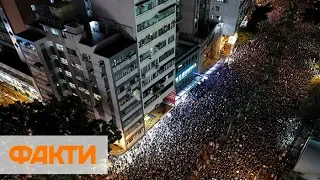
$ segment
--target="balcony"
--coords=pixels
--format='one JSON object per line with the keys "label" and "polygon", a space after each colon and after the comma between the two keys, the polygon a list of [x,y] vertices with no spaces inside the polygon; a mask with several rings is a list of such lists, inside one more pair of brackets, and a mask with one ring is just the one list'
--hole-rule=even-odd
{"label": "balcony", "polygon": [[175,66],[173,65],[167,69],[159,74],[158,76],[149,82],[148,81],[147,85],[143,86],[142,89],[144,91],[150,87],[151,87],[154,82],[157,82],[166,75],[175,69]]}
{"label": "balcony", "polygon": [[128,112],[130,113],[128,113],[124,116],[121,118],[124,120],[128,119],[132,114],[136,112],[142,107],[140,101],[137,106],[130,111]]}
{"label": "balcony", "polygon": [[[125,96],[128,92],[128,90],[125,90],[119,94],[118,95],[118,99],[120,99]],[[137,86],[138,88],[139,82],[134,83],[136,84],[130,85],[130,90],[131,88],[133,92]]]}
{"label": "balcony", "polygon": [[159,88],[154,92],[149,94],[149,95],[144,98],[143,99],[144,104],[146,101],[147,101],[152,97],[157,94],[161,91],[176,79],[174,78],[176,77],[172,76],[170,77],[163,82],[162,85],[164,87]]}
{"label": "balcony", "polygon": [[155,97],[149,100],[145,103],[144,104],[144,113],[148,113],[152,111],[154,109],[155,105],[160,104],[166,96],[167,96],[174,90],[174,86],[172,83],[172,86],[166,87],[167,89],[163,92],[159,93],[154,96]]}
{"label": "balcony", "polygon": [[116,87],[117,87],[121,84],[125,82],[125,81],[131,77],[135,76],[138,72],[138,68],[135,69],[131,72],[128,74],[124,76],[120,79],[117,81],[116,82]]}
{"label": "balcony", "polygon": [[143,7],[141,6],[147,4],[151,1],[149,0],[147,0],[142,3],[136,4],[136,14],[137,24],[141,24],[139,23],[143,22],[151,17],[154,17],[157,13],[163,9],[164,9],[174,4],[176,4],[176,0],[167,0],[167,1],[160,4],[157,4],[151,8],[144,10],[143,11],[145,12],[139,11],[139,7]]}
{"label": "balcony", "polygon": [[121,106],[120,107],[120,111],[122,111],[123,110],[135,101],[137,100],[132,96],[129,101],[128,101],[124,104]]}
{"label": "balcony", "polygon": [[137,59],[136,56],[136,55],[135,53],[132,57],[125,61],[119,64],[113,68],[113,72],[115,73],[124,67],[132,62]]}

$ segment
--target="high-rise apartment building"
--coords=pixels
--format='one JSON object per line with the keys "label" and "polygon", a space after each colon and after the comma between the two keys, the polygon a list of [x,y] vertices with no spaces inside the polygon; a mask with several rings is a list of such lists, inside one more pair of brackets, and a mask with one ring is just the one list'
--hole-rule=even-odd
{"label": "high-rise apartment building", "polygon": [[42,97],[46,99],[53,95],[59,97],[69,95],[78,96],[87,103],[91,117],[114,121],[123,134],[123,138],[118,144],[125,149],[130,147],[145,134],[145,127],[144,116],[157,107],[170,92],[174,91],[175,71],[174,59],[175,55],[176,26],[176,0],[150,0],[146,1],[132,0],[110,0],[106,1],[98,0],[85,1],[80,0],[70,1],[55,0],[48,3],[37,2],[24,6],[36,17],[34,22],[26,24],[26,30],[14,34],[15,45],[21,49],[24,60],[28,65]]}
{"label": "high-rise apartment building", "polygon": [[248,8],[251,4],[252,0],[211,0],[210,9],[210,20],[214,21],[215,22],[219,22],[223,23],[223,29],[222,33],[223,35],[232,36],[234,35],[236,30],[240,24],[244,17],[247,12]]}

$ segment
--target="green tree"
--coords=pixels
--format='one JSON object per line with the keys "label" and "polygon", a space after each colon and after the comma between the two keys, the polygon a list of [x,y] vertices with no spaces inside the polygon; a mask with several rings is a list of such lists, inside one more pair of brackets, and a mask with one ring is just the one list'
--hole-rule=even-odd
{"label": "green tree", "polygon": [[[73,96],[63,98],[59,101],[53,98],[51,101],[44,104],[40,102],[26,103],[17,103],[4,107],[0,106],[0,130],[0,135],[108,135],[109,145],[122,138],[121,133],[113,121],[107,122],[103,120],[89,120],[87,114],[87,109],[86,104],[77,97]],[[21,179],[44,180],[68,180],[77,179],[77,175],[33,175],[27,178],[26,175],[1,175],[0,179]]]}

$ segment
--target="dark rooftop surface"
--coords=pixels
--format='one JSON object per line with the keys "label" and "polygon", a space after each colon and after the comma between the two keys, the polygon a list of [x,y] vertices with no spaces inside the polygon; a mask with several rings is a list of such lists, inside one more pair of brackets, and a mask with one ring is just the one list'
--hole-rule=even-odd
{"label": "dark rooftop surface", "polygon": [[125,38],[121,37],[123,38],[118,39],[114,42],[110,44],[109,44],[97,51],[95,53],[104,57],[110,58],[111,57],[115,55],[121,51],[132,45],[136,43],[136,41]]}
{"label": "dark rooftop surface", "polygon": [[195,46],[193,46],[185,44],[179,43],[176,47],[176,56],[175,56],[177,59],[183,55],[187,52]]}
{"label": "dark rooftop surface", "polygon": [[16,35],[24,39],[34,42],[45,37],[47,37],[43,35],[43,34],[35,32],[31,30],[26,30],[26,31],[19,33]]}
{"label": "dark rooftop surface", "polygon": [[28,67],[25,63],[20,60],[19,56],[14,48],[9,47],[5,46],[3,46],[3,51],[4,52],[0,53],[0,62],[9,66],[30,76],[32,76],[30,71]]}
{"label": "dark rooftop surface", "polygon": [[89,36],[85,38],[82,38],[80,41],[80,43],[88,46],[92,47],[96,45],[105,39],[114,34],[115,33],[111,33],[107,35],[101,33],[93,32],[92,31],[92,36]]}

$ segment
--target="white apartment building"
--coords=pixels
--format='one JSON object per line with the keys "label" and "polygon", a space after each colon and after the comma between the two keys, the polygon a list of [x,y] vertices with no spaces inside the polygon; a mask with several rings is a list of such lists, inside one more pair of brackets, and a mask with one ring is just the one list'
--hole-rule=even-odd
{"label": "white apartment building", "polygon": [[175,64],[174,66],[176,31],[176,0],[108,0],[107,2],[103,0],[92,0],[92,9],[94,16],[101,17],[114,20],[115,22],[127,26],[123,30],[137,41],[139,62],[141,81],[141,86],[143,106],[144,115],[154,109],[156,105],[160,104],[169,93],[174,90],[174,74]]}
{"label": "white apartment building", "polygon": [[232,36],[234,35],[236,30],[243,19],[246,12],[251,3],[251,0],[211,0],[210,9],[210,20],[218,23],[223,23],[223,29],[222,33],[223,35]]}
{"label": "white apartment building", "polygon": [[[23,56],[29,67],[41,94],[45,99],[52,95],[59,97],[69,95],[79,96],[87,105],[92,118],[100,118],[114,121],[123,134],[123,138],[118,144],[127,150],[145,134],[144,116],[162,103],[164,98],[174,90],[175,70],[174,64],[176,31],[175,25],[176,13],[176,0],[155,0],[143,1],[111,0],[105,1],[99,0],[83,1],[56,1],[51,4],[37,4],[31,6],[37,17],[37,22],[27,25],[27,31],[16,34],[17,44],[22,51]],[[88,21],[75,22],[75,19],[87,19]]]}

